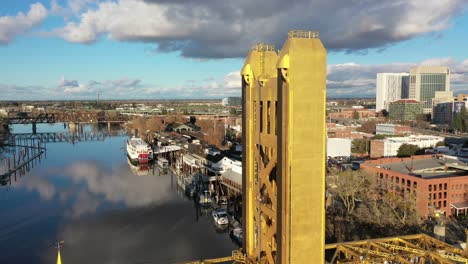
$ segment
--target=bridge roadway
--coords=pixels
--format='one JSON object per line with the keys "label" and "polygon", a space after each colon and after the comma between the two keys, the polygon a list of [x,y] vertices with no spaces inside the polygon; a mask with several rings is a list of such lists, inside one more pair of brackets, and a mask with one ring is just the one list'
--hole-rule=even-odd
{"label": "bridge roadway", "polygon": [[42,143],[68,142],[73,143],[77,142],[94,141],[103,141],[110,134],[104,133],[83,132],[81,133],[59,132],[53,132],[49,133],[17,133],[10,135],[10,139],[13,143],[19,140],[29,139],[33,139],[37,140]]}
{"label": "bridge roadway", "polygon": [[50,123],[118,123],[123,123],[129,120],[128,116],[122,115],[113,116],[109,115],[107,111],[81,111],[67,111],[63,112],[42,112],[38,113],[18,112],[10,112],[6,118],[9,124],[27,124]]}

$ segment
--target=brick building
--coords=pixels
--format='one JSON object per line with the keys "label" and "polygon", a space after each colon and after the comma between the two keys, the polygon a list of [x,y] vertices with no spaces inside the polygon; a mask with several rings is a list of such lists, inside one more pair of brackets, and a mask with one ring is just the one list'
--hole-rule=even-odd
{"label": "brick building", "polygon": [[359,116],[359,119],[373,118],[376,117],[376,112],[373,110],[365,109],[361,109],[357,108],[359,109],[344,109],[339,112],[330,113],[328,116],[331,118],[351,119],[354,119],[356,112]]}
{"label": "brick building", "polygon": [[327,138],[340,138],[355,139],[370,138],[374,137],[374,135],[355,131],[355,128],[341,125],[338,125],[334,123],[327,123]]}
{"label": "brick building", "polygon": [[374,160],[369,160],[361,164],[361,169],[374,176],[380,186],[394,192],[403,194],[407,193],[411,193],[415,194],[417,208],[420,216],[425,217],[437,211],[442,212],[447,216],[468,213],[468,166],[458,165],[461,161],[457,160],[445,159],[441,156],[431,155],[423,155],[406,158],[385,158]]}
{"label": "brick building", "polygon": [[411,128],[410,126],[394,124],[376,124],[376,134],[379,135],[401,135],[410,134],[411,132]]}

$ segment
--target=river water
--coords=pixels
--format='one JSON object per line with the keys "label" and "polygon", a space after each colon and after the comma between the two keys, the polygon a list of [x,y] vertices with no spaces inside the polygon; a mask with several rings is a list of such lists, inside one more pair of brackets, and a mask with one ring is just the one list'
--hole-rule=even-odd
{"label": "river water", "polygon": [[[10,185],[0,186],[0,263],[55,263],[57,251],[53,244],[57,241],[64,241],[61,251],[62,263],[170,263],[214,257],[228,256],[236,246],[230,239],[226,230],[220,230],[214,226],[209,209],[202,209],[198,207],[178,190],[176,178],[170,174],[164,175],[155,168],[143,169],[129,165],[125,152],[125,142],[128,137],[123,131],[116,129],[111,135],[92,141],[78,141],[46,144],[46,156],[24,175],[12,180]],[[67,132],[69,128],[64,128],[63,124],[49,125],[45,124],[37,126],[37,132]],[[15,125],[12,133],[31,133],[31,126]],[[86,132],[91,134],[102,132],[95,126],[88,125],[82,128]]]}

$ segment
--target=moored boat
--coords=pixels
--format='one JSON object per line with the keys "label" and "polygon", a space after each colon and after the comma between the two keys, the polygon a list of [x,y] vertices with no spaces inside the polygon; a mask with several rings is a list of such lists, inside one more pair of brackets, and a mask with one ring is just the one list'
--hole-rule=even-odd
{"label": "moored boat", "polygon": [[164,159],[166,158],[158,157],[157,160],[157,165],[162,168],[163,168],[163,169],[168,167],[169,163],[168,160]]}
{"label": "moored boat", "polygon": [[225,209],[219,208],[212,212],[212,216],[216,224],[220,225],[224,225],[229,224],[228,215]]}
{"label": "moored boat", "polygon": [[153,159],[153,152],[150,146],[144,141],[141,138],[137,137],[132,137],[131,139],[127,140],[127,154],[129,157],[133,162],[146,163]]}

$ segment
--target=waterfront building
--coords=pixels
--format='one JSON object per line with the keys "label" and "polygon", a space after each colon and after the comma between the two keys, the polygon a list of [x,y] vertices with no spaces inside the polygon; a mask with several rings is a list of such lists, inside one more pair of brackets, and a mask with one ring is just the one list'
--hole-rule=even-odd
{"label": "waterfront building", "polygon": [[239,170],[235,168],[234,168],[226,170],[221,176],[221,183],[225,188],[227,192],[226,195],[229,197],[233,195],[236,196],[241,196],[242,194],[242,169]]}
{"label": "waterfront building", "polygon": [[183,124],[176,122],[173,123],[168,125],[167,126],[165,130],[170,132],[171,131],[180,133],[183,132],[195,132],[200,131],[200,128],[197,126],[193,124],[189,123]]}
{"label": "waterfront building", "polygon": [[242,167],[242,163],[243,162],[232,159],[229,158],[219,154],[215,155],[207,155],[206,158],[208,162],[207,163],[205,167],[209,175],[213,175],[218,176],[224,173],[229,169],[233,169],[240,170],[240,172]]}
{"label": "waterfront building", "polygon": [[423,103],[423,109],[424,113],[432,113],[432,101],[435,97],[435,91],[450,91],[450,71],[448,67],[426,66],[419,66],[417,67],[412,67],[410,70],[410,81],[409,98],[414,99]]}
{"label": "waterfront building", "polygon": [[423,104],[420,102],[415,100],[409,99],[403,99],[390,103],[389,108],[389,118],[393,120],[400,121],[405,121],[416,120],[419,115],[423,114]]}
{"label": "waterfront building", "polygon": [[406,144],[416,145],[420,148],[424,148],[435,147],[438,142],[445,141],[443,137],[427,135],[412,135],[405,137],[395,137],[387,138],[380,140],[372,140],[371,143],[371,154],[370,154],[372,158],[379,157],[389,157],[396,156],[401,145]]}
{"label": "waterfront building", "polygon": [[205,167],[207,163],[207,160],[203,157],[193,153],[189,153],[182,156],[182,170],[184,173],[191,174],[197,172],[205,173]]}
{"label": "waterfront building", "polygon": [[378,112],[384,109],[388,111],[389,103],[402,99],[408,98],[409,92],[409,73],[377,73],[376,90],[376,111]]}
{"label": "waterfront building", "polygon": [[464,214],[466,215],[468,211],[468,201],[466,198],[468,195],[468,166],[463,165],[459,165],[459,160],[437,155],[422,155],[405,158],[385,158],[374,160],[368,160],[361,164],[360,168],[375,177],[377,183],[380,187],[402,195],[412,194],[416,200],[416,206],[421,217],[427,217],[436,213],[441,213],[447,216]]}
{"label": "waterfront building", "polygon": [[410,126],[394,124],[376,124],[376,134],[379,135],[401,135],[410,134],[411,132],[411,128]]}

